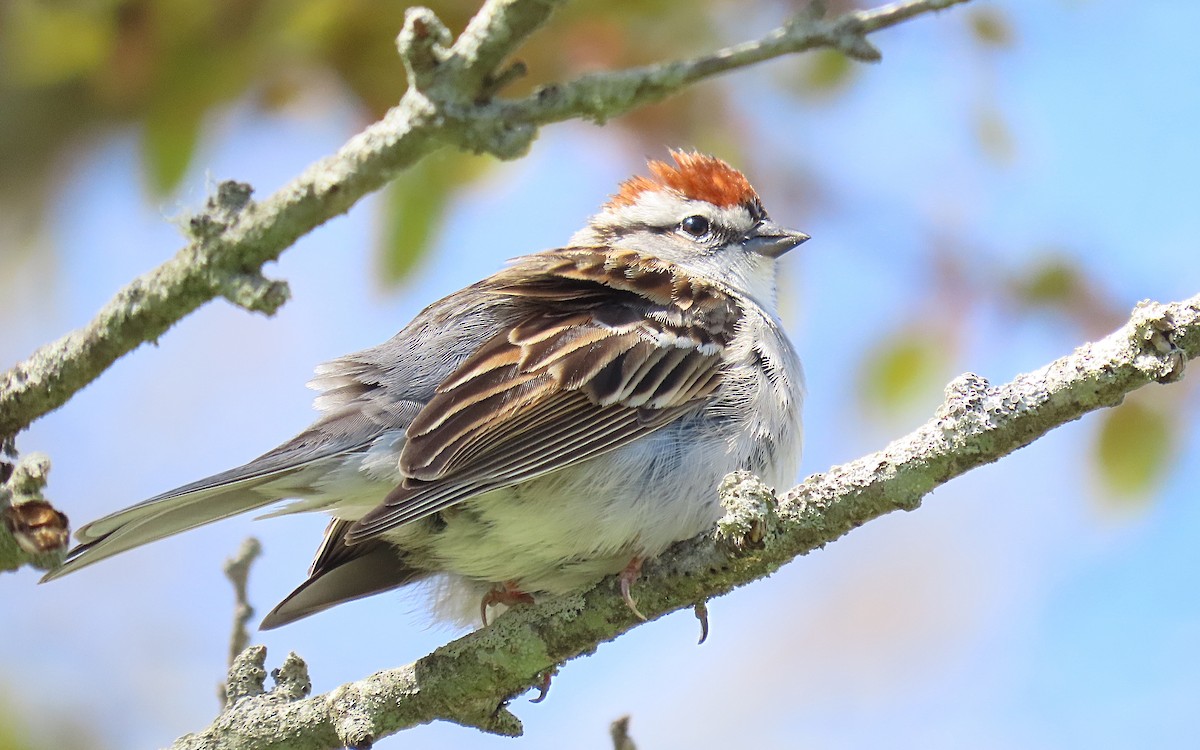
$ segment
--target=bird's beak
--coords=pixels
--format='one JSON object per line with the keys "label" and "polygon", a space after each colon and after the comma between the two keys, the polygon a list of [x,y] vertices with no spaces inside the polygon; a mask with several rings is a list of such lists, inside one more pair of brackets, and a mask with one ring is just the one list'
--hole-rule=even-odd
{"label": "bird's beak", "polygon": [[802,232],[788,229],[769,221],[762,221],[747,235],[745,246],[747,250],[772,258],[777,258],[795,247],[808,240],[810,236]]}

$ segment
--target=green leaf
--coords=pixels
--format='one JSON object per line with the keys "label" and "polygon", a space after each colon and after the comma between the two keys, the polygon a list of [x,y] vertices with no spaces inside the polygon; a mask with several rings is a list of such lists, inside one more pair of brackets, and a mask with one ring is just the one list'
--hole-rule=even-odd
{"label": "green leaf", "polygon": [[111,53],[115,41],[114,26],[105,15],[103,7],[73,7],[69,5],[40,2],[18,2],[3,13],[11,27],[3,30],[4,46],[0,48],[0,77],[20,86],[53,86],[89,74],[102,65]]}
{"label": "green leaf", "polygon": [[853,70],[853,62],[838,50],[819,50],[812,54],[803,82],[810,91],[817,92],[834,92],[849,83]]}
{"label": "green leaf", "polygon": [[[157,197],[168,195],[176,189],[190,166],[208,113],[239,95],[254,68],[255,54],[252,46],[231,44],[219,50],[200,39],[189,39],[185,42],[179,41],[173,46],[169,57],[155,72],[155,87],[146,104],[143,125],[142,151],[150,190]],[[188,10],[172,5],[173,10],[194,23],[200,23],[204,16],[203,9]],[[184,24],[181,19],[173,31],[182,33]]]}
{"label": "green leaf", "polygon": [[1066,307],[1083,296],[1087,287],[1080,268],[1075,260],[1048,250],[1036,264],[1014,280],[1013,290],[1018,299],[1025,304],[1034,307]]}
{"label": "green leaf", "polygon": [[1172,458],[1175,432],[1175,424],[1166,414],[1139,401],[1131,400],[1105,413],[1095,444],[1095,458],[1104,487],[1112,496],[1124,499],[1132,499],[1147,496],[1163,478]]}
{"label": "green leaf", "polygon": [[942,336],[924,331],[908,331],[896,335],[870,353],[863,364],[862,390],[869,406],[888,412],[896,413],[923,400],[926,396],[935,395],[940,387],[946,362],[946,344]]}
{"label": "green leaf", "polygon": [[390,285],[398,283],[414,270],[427,253],[433,238],[440,227],[449,201],[455,189],[478,173],[485,161],[480,158],[446,150],[428,156],[397,178],[385,192],[385,230],[381,261],[381,275],[385,283]]}
{"label": "green leaf", "polygon": [[179,184],[187,172],[198,141],[203,117],[203,107],[184,101],[184,97],[172,97],[168,100],[156,102],[147,113],[143,124],[142,153],[146,169],[149,189],[157,198],[169,195]]}

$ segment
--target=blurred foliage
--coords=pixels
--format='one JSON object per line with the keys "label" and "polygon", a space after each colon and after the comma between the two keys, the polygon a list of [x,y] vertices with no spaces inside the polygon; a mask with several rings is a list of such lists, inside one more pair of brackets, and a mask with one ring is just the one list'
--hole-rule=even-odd
{"label": "blurred foliage", "polygon": [[1163,479],[1171,463],[1178,430],[1178,420],[1172,419],[1162,410],[1152,405],[1149,398],[1132,396],[1121,406],[1105,411],[1101,416],[1101,424],[1096,439],[1095,460],[1106,494],[1121,500],[1145,499]]}
{"label": "blurred foliage", "polygon": [[992,106],[985,106],[976,110],[974,120],[975,134],[983,154],[1000,166],[1006,166],[1014,161],[1016,154],[1016,146],[1015,139],[1001,112]]}
{"label": "blurred foliage", "polygon": [[837,50],[817,50],[798,59],[795,65],[788,66],[781,71],[779,77],[785,87],[795,93],[808,99],[827,99],[842,93],[853,83],[855,73],[858,69],[857,64]]}
{"label": "blurred foliage", "polygon": [[945,384],[951,348],[936,327],[919,324],[902,331],[890,334],[886,340],[868,352],[862,366],[862,392],[866,406],[872,413],[882,416],[895,416],[913,407],[926,407],[931,399],[937,398]]}
{"label": "blurred foliage", "polygon": [[1028,269],[1013,280],[1011,286],[1013,294],[1024,303],[1030,306],[1053,308],[1067,308],[1083,294],[1085,285],[1081,275],[1082,269],[1068,258],[1051,251],[1043,253],[1037,265]]}
{"label": "blurred foliage", "polygon": [[[213,117],[234,102],[248,102],[271,111],[299,102],[346,101],[345,97],[303,96],[335,83],[359,106],[363,123],[379,118],[402,94],[406,81],[394,43],[408,3],[397,0],[13,0],[0,4],[0,164],[0,214],[27,218],[19,224],[34,228],[54,186],[70,168],[72,150],[120,127],[139,130],[145,186],[155,201],[177,190]],[[582,0],[568,5],[517,52],[530,73],[503,93],[520,96],[541,83],[569,79],[584,72],[641,65],[694,54],[755,34],[810,6],[807,0],[750,6],[730,0],[679,3],[668,0]],[[452,157],[419,167],[392,187],[382,204],[388,212],[379,265],[386,280],[396,282],[417,264],[436,234],[452,191],[482,174],[486,160]],[[745,140],[736,108],[727,105],[724,87],[706,84],[621,118],[616,124],[630,136],[631,147],[653,154],[669,143],[715,148],[735,160]],[[849,88],[858,66],[836,51],[817,51],[781,68],[783,87],[794,94],[829,97]],[[430,4],[453,31],[463,29],[480,0],[443,0]],[[991,40],[1008,27],[995,11],[972,22],[976,34]],[[844,0],[824,2],[826,15],[835,15],[862,4]]]}
{"label": "blurred foliage", "polygon": [[1048,246],[1038,251],[1035,262],[1010,274],[1007,281],[999,290],[1006,299],[1013,313],[1036,313],[1051,312],[1067,317],[1087,338],[1096,338],[1112,331],[1127,319],[1129,311],[1115,304],[1111,294],[1090,277],[1079,260],[1063,248]]}
{"label": "blurred foliage", "polygon": [[31,740],[24,721],[22,721],[19,709],[15,706],[8,703],[0,691],[0,750],[33,750],[42,745]]}
{"label": "blurred foliage", "polygon": [[[391,0],[11,0],[0,5],[0,164],[0,211],[34,219],[22,223],[33,228],[60,174],[69,170],[71,150],[121,126],[140,130],[146,188],[157,201],[175,190],[192,165],[197,145],[213,115],[237,100],[274,110],[298,101],[346,101],[335,97],[301,98],[309,90],[336,82],[360,108],[363,123],[376,119],[399,100],[406,83],[394,42],[408,3]],[[568,79],[584,71],[626,67],[694,53],[718,44],[731,0],[682,4],[659,0],[596,0],[569,4],[544,31],[534,35],[519,52],[530,73],[505,93],[522,94],[541,82]],[[415,171],[420,174],[396,184],[384,204],[396,214],[388,221],[382,266],[393,281],[416,263],[432,238],[453,188],[481,174],[481,160],[448,159]],[[718,89],[706,88],[702,94],[688,93],[621,119],[621,126],[654,151],[666,143],[696,143],[737,126]],[[478,7],[478,0],[444,0],[431,5],[452,30],[461,30]]]}
{"label": "blurred foliage", "polygon": [[38,745],[23,738],[14,733],[14,728],[7,726],[0,726],[0,750],[34,750]]}
{"label": "blurred foliage", "polygon": [[386,210],[385,245],[380,256],[381,263],[380,278],[388,285],[404,279],[419,263],[436,232],[446,211],[447,205],[460,185],[483,171],[487,162],[481,157],[445,149],[427,157],[398,177],[385,191]]}
{"label": "blurred foliage", "polygon": [[998,8],[984,6],[971,8],[967,13],[970,28],[975,38],[981,42],[990,46],[1005,47],[1012,45],[1015,37],[1014,31],[1007,19]]}

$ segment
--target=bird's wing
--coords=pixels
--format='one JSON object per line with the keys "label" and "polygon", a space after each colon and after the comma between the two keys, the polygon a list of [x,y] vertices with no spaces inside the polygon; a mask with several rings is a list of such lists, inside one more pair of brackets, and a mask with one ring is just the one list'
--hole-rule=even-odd
{"label": "bird's wing", "polygon": [[321,546],[305,581],[274,608],[261,622],[260,628],[264,630],[276,628],[324,610],[335,605],[395,588],[424,576],[427,572],[407,565],[402,551],[382,540],[377,539],[354,545],[344,544],[344,534],[353,521],[333,519],[328,526]]}
{"label": "bird's wing", "polygon": [[528,311],[515,325],[489,338],[447,378],[409,426],[399,465],[406,479],[379,505],[348,529],[346,541],[354,545],[436,512],[469,497],[541,476],[621,447],[699,407],[713,394],[722,377],[722,354],[737,325],[740,308],[731,297],[661,261],[629,251],[594,248],[575,248],[530,256],[488,281],[481,291],[514,299]]}

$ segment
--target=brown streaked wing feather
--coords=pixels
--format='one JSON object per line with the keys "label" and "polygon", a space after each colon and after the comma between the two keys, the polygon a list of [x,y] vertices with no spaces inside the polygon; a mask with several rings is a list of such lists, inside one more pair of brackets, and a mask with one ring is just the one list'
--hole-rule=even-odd
{"label": "brown streaked wing feather", "polygon": [[702,404],[720,384],[722,348],[732,333],[738,311],[732,299],[687,279],[661,261],[624,250],[575,249],[527,257],[526,264],[491,279],[493,292],[528,301],[530,315],[483,345],[445,380],[409,427],[399,466],[407,478],[379,505],[347,530],[345,539],[356,544],[436,512],[468,497],[531,479],[615,449],[660,428]]}
{"label": "brown streaked wing feather", "polygon": [[587,410],[569,414],[568,418],[580,417],[572,423],[556,423],[553,432],[527,434],[523,440],[505,444],[504,453],[490,451],[470,475],[434,482],[405,483],[393,490],[383,504],[359,521],[349,532],[347,539],[353,543],[374,537],[383,532],[437,512],[463,499],[539,476],[611,450],[662,427],[696,405],[692,404],[667,410],[654,410],[649,419],[640,417],[637,410],[615,406],[599,409],[587,403]]}
{"label": "brown streaked wing feather", "polygon": [[349,552],[350,548],[345,541],[345,533],[354,522],[350,520],[332,518],[327,526],[321,544],[316,553],[308,571],[309,578],[314,578],[350,559]]}

